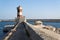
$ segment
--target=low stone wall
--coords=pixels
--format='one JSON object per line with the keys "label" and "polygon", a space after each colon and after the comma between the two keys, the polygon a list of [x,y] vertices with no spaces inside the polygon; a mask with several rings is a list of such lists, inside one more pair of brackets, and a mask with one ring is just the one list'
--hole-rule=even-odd
{"label": "low stone wall", "polygon": [[60,38],[60,35],[50,30],[44,29],[36,26],[35,28],[34,25],[28,24],[30,23],[25,22],[26,24],[26,28],[29,34],[31,39],[34,40],[60,40],[59,36]]}
{"label": "low stone wall", "polygon": [[[25,23],[26,29],[29,36],[31,40],[43,40],[43,38],[42,38],[31,28],[30,27],[30,26]],[[33,27],[33,26],[32,25],[32,27]]]}

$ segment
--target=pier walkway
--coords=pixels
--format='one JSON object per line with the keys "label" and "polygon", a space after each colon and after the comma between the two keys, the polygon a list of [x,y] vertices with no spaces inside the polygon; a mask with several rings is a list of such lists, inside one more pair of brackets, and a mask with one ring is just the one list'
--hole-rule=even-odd
{"label": "pier walkway", "polygon": [[25,30],[26,30],[24,25],[22,24],[24,23],[19,23],[18,27],[16,28],[16,32],[12,34],[11,38],[8,40],[29,40],[28,36],[27,35]]}
{"label": "pier walkway", "polygon": [[5,35],[5,37],[1,40],[29,40],[28,36],[27,36],[25,27],[23,23],[18,23],[15,27],[14,29],[13,29]]}

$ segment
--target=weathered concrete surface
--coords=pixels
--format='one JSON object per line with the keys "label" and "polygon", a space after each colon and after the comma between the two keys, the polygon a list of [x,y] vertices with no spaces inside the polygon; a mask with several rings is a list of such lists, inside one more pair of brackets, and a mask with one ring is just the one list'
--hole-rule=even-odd
{"label": "weathered concrete surface", "polygon": [[[30,24],[26,22],[25,22],[28,26],[29,24],[29,27],[35,31],[37,35],[38,34],[42,39],[43,37],[43,40],[60,40],[60,34],[58,34],[52,31],[41,28],[41,26],[37,25],[39,26],[34,25],[36,26]],[[30,34],[33,35],[35,34]],[[36,39],[37,39],[37,38],[36,37]]]}
{"label": "weathered concrete surface", "polygon": [[56,28],[56,31],[55,32],[59,34],[60,34],[60,28]]}
{"label": "weathered concrete surface", "polygon": [[9,40],[29,40],[29,39],[26,33],[24,25],[21,24],[23,23],[20,23],[17,28],[15,33],[13,33],[13,34]]}
{"label": "weathered concrete surface", "polygon": [[[26,28],[27,32],[28,30],[29,36],[31,39],[32,40],[43,40],[43,38],[42,38],[35,32],[36,31],[32,29],[29,25],[25,24]],[[33,26],[32,25],[32,27],[33,27]]]}

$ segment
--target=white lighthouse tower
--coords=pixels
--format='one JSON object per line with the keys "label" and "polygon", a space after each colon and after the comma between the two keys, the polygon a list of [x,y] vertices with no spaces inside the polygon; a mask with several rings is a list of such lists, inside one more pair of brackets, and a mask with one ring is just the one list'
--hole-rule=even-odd
{"label": "white lighthouse tower", "polygon": [[19,6],[17,8],[17,23],[22,22],[26,21],[25,20],[25,16],[22,15],[22,8],[23,7]]}
{"label": "white lighthouse tower", "polygon": [[17,8],[17,18],[19,18],[23,17],[22,14],[22,8],[23,7],[19,6]]}

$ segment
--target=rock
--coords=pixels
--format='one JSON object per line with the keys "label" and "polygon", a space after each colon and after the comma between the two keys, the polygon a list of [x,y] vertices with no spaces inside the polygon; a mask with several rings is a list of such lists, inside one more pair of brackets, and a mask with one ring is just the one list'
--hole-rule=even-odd
{"label": "rock", "polygon": [[35,25],[42,25],[44,23],[41,21],[37,21],[36,20]]}

